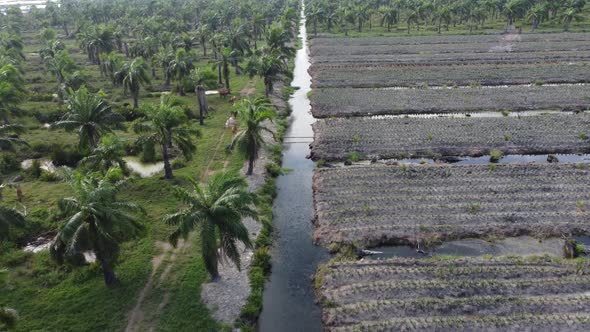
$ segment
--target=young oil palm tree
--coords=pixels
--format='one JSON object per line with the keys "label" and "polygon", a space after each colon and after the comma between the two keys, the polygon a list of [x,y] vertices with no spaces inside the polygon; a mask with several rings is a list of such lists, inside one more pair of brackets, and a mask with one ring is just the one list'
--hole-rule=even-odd
{"label": "young oil palm tree", "polygon": [[80,151],[87,151],[95,147],[99,141],[101,136],[111,132],[115,129],[124,129],[123,122],[124,118],[120,115],[112,110],[110,106],[99,96],[91,93],[84,87],[76,91],[69,89],[67,103],[68,110],[61,120],[53,123],[50,128],[62,128],[68,131],[77,131],[79,136],[79,147]]}
{"label": "young oil palm tree", "polygon": [[230,148],[232,149],[237,146],[239,150],[247,156],[248,160],[248,166],[247,175],[252,175],[255,161],[259,154],[260,148],[264,146],[265,142],[261,132],[265,131],[275,136],[272,131],[263,125],[264,120],[268,120],[272,121],[275,117],[275,113],[271,106],[266,98],[258,98],[254,99],[245,99],[237,105],[238,118],[240,122],[240,129],[235,136],[231,143]]}
{"label": "young oil palm tree", "polygon": [[205,187],[191,179],[192,188],[190,190],[180,187],[174,187],[174,194],[185,207],[179,211],[165,216],[164,220],[167,224],[178,226],[176,230],[169,237],[170,242],[175,245],[180,237],[186,238],[195,228],[200,230],[201,253],[207,269],[214,281],[219,278],[218,266],[219,260],[227,257],[240,269],[240,256],[236,241],[242,242],[246,247],[251,248],[252,246],[247,229],[242,222],[243,218],[250,217],[258,221],[258,214],[255,208],[256,195],[248,191],[247,183],[244,178],[236,176],[234,174],[222,172],[211,177]]}
{"label": "young oil palm tree", "polygon": [[160,146],[164,162],[165,178],[170,179],[173,177],[172,168],[170,163],[171,153],[170,149],[176,146],[187,160],[190,160],[196,149],[193,139],[200,136],[200,131],[187,123],[187,119],[186,115],[182,109],[178,107],[178,103],[169,96],[163,96],[161,100],[160,104],[146,107],[145,112],[145,117],[134,123],[134,131],[140,135],[137,141],[138,145],[144,146],[148,144],[152,146]]}
{"label": "young oil palm tree", "polygon": [[133,99],[134,108],[138,108],[139,93],[141,86],[151,83],[148,74],[148,67],[143,58],[139,57],[131,61],[124,62],[119,71],[115,73],[115,77],[117,77],[120,84],[122,84],[126,93],[130,93]]}
{"label": "young oil palm tree", "polygon": [[63,263],[65,258],[79,256],[86,251],[93,251],[98,262],[102,267],[105,284],[110,285],[119,282],[112,267],[117,260],[121,243],[141,234],[143,227],[133,214],[144,211],[137,205],[126,201],[116,196],[125,182],[112,183],[105,178],[99,178],[92,175],[69,174],[65,177],[73,192],[73,196],[61,199],[58,204],[60,210],[66,219],[50,249],[53,258],[59,263]]}
{"label": "young oil palm tree", "polygon": [[93,170],[97,170],[105,174],[111,167],[116,166],[120,167],[125,173],[126,169],[126,163],[123,158],[125,155],[125,150],[122,141],[115,135],[106,135],[101,138],[100,143],[94,148],[90,155],[80,160],[80,164],[89,167]]}

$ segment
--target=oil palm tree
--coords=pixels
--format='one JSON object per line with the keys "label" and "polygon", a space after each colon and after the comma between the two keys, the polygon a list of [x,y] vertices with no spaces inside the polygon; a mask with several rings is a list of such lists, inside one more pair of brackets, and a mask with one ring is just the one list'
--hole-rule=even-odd
{"label": "oil palm tree", "polygon": [[225,87],[231,94],[230,81],[230,71],[229,67],[231,63],[234,56],[234,52],[229,48],[223,48],[216,53],[217,55],[216,66],[222,71],[218,72],[223,75],[223,79],[225,83]]}
{"label": "oil palm tree", "polygon": [[211,35],[211,31],[208,25],[206,24],[202,24],[196,29],[197,37],[197,38],[202,48],[203,52],[203,57],[207,57],[207,42],[209,39]]}
{"label": "oil palm tree", "polygon": [[317,36],[317,29],[318,23],[322,22],[323,16],[323,11],[321,7],[317,5],[314,4],[314,5],[310,7],[309,11],[307,11],[306,15],[308,20],[308,24],[312,24],[314,36]]}
{"label": "oil palm tree", "polygon": [[93,149],[90,155],[80,160],[80,164],[87,166],[94,170],[100,171],[104,174],[112,167],[116,165],[121,168],[125,173],[126,169],[126,163],[123,158],[125,155],[125,150],[122,141],[115,135],[104,135],[101,139],[99,144]]}
{"label": "oil palm tree", "polygon": [[236,176],[230,173],[218,173],[211,177],[205,187],[191,179],[192,188],[190,190],[180,187],[174,187],[174,194],[185,207],[179,211],[165,216],[164,220],[167,224],[177,226],[177,229],[169,237],[170,242],[175,246],[180,237],[186,238],[195,229],[200,229],[200,241],[202,257],[208,271],[214,281],[219,279],[218,264],[220,259],[227,257],[240,269],[240,256],[237,241],[241,242],[248,248],[252,247],[247,229],[242,222],[243,218],[250,217],[258,221],[258,214],[254,206],[256,199],[255,194],[249,192],[247,183],[244,178]]}
{"label": "oil palm tree", "polygon": [[240,129],[232,141],[230,146],[231,150],[237,146],[239,150],[247,156],[248,160],[248,164],[247,175],[252,175],[255,160],[258,156],[260,150],[265,144],[262,133],[265,131],[275,136],[273,132],[262,124],[266,120],[272,121],[275,117],[275,113],[271,106],[266,98],[261,98],[251,99],[247,98],[240,102],[237,106],[238,118],[240,122]]}
{"label": "oil palm tree", "polygon": [[123,122],[124,118],[113,110],[100,96],[90,93],[85,86],[76,91],[69,89],[68,95],[66,103],[67,107],[67,111],[60,121],[52,123],[50,129],[62,128],[68,131],[77,131],[79,138],[79,147],[80,151],[88,151],[97,145],[102,135],[110,133],[115,129],[124,129]]}
{"label": "oil palm tree", "polygon": [[16,67],[11,64],[6,64],[0,68],[0,120],[7,122],[9,114],[17,110],[17,106],[23,99],[25,95],[25,85],[22,76]]}
{"label": "oil palm tree", "polygon": [[144,146],[148,144],[152,146],[160,146],[164,162],[165,178],[170,180],[173,176],[172,170],[170,162],[171,154],[170,149],[176,146],[187,160],[190,160],[196,149],[194,138],[200,137],[200,131],[187,123],[187,117],[183,110],[179,107],[177,102],[169,96],[163,96],[159,105],[151,105],[145,108],[145,117],[134,123],[134,131],[140,135],[137,141],[138,145]]}
{"label": "oil palm tree", "polygon": [[583,19],[578,9],[572,6],[565,8],[562,14],[561,15],[561,19],[563,23],[563,29],[564,33],[569,31],[569,27],[572,21],[579,21]]}
{"label": "oil palm tree", "polygon": [[143,58],[139,57],[131,61],[124,62],[121,68],[115,75],[123,86],[125,93],[130,93],[133,99],[133,104],[134,108],[138,108],[139,91],[142,85],[143,86],[151,83],[148,74],[148,67]]}
{"label": "oil palm tree", "polygon": [[105,285],[115,285],[118,281],[112,267],[119,255],[120,243],[135,237],[141,233],[143,227],[133,214],[143,210],[137,205],[126,201],[116,196],[125,182],[112,183],[105,178],[99,178],[90,175],[84,176],[80,174],[66,174],[66,180],[73,192],[73,196],[61,199],[58,203],[59,209],[66,219],[50,249],[52,256],[58,263],[62,263],[66,257],[76,257],[87,251],[93,251],[103,271]]}
{"label": "oil palm tree", "polygon": [[263,78],[265,86],[265,94],[267,98],[272,93],[274,82],[279,79],[280,75],[290,75],[286,61],[285,62],[286,57],[278,51],[272,51],[268,50],[268,52],[263,52],[253,56],[247,63],[246,70],[251,77],[255,76],[259,76]]}
{"label": "oil palm tree", "polygon": [[391,31],[391,27],[392,25],[397,23],[398,13],[397,8],[390,6],[386,6],[379,8],[379,12],[380,12],[382,16],[381,21],[381,26],[386,25],[387,29],[388,33],[389,32]]}
{"label": "oil palm tree", "polygon": [[78,34],[80,48],[86,52],[90,61],[99,65],[100,65],[100,54],[105,53],[109,53],[115,49],[115,38],[113,30],[110,26],[98,26],[94,25],[87,28]]}
{"label": "oil palm tree", "polygon": [[176,88],[178,96],[184,96],[184,86],[185,80],[188,75],[193,68],[193,61],[195,60],[195,56],[190,52],[187,52],[184,48],[180,48],[176,50],[175,56],[170,62],[168,66],[169,76],[176,80]]}
{"label": "oil palm tree", "polygon": [[199,109],[199,119],[200,125],[204,125],[204,117],[208,112],[208,105],[206,97],[206,88],[213,88],[215,85],[215,75],[212,71],[200,68],[196,68],[191,71],[190,76],[191,81],[195,87],[195,92]]}

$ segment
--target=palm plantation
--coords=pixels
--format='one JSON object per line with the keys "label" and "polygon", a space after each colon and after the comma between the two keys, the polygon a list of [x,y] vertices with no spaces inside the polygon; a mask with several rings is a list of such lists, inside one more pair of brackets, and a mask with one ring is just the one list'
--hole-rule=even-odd
{"label": "palm plantation", "polygon": [[248,191],[247,182],[242,178],[229,173],[222,172],[212,176],[206,185],[202,185],[192,180],[190,190],[180,187],[175,187],[174,192],[175,197],[185,206],[179,211],[165,216],[164,222],[178,227],[169,237],[170,242],[175,246],[181,237],[187,239],[192,231],[199,229],[201,255],[207,269],[214,281],[219,279],[218,265],[226,256],[239,268],[241,267],[239,241],[248,248],[252,247],[247,229],[242,222],[243,218],[250,217],[258,221],[258,215],[254,205],[257,197]]}
{"label": "palm plantation", "polygon": [[77,174],[69,174],[66,179],[74,195],[59,200],[59,209],[66,219],[51,247],[52,257],[59,263],[63,263],[67,259],[81,256],[84,252],[93,251],[102,269],[105,285],[112,285],[118,282],[113,266],[117,259],[121,243],[140,235],[143,227],[134,215],[142,210],[139,206],[121,199],[117,194],[125,182],[112,183],[105,179]]}
{"label": "palm plantation", "polygon": [[107,133],[112,133],[114,129],[123,129],[122,124],[122,117],[113,111],[111,107],[100,97],[91,93],[84,87],[76,91],[69,90],[67,104],[67,110],[62,119],[52,124],[50,128],[62,128],[68,131],[77,131],[79,138],[78,146],[80,151],[86,151],[95,147],[100,140],[101,136]]}
{"label": "palm plantation", "polygon": [[168,96],[163,96],[159,105],[151,105],[145,108],[145,117],[133,124],[134,131],[140,135],[137,141],[139,145],[145,145],[158,146],[161,151],[164,164],[165,178],[170,179],[173,177],[172,168],[170,161],[173,148],[177,148],[187,161],[191,159],[196,147],[194,140],[200,136],[200,131],[193,127],[191,123],[187,123],[187,118],[183,110],[179,107],[177,102]]}
{"label": "palm plantation", "polygon": [[265,132],[274,136],[273,131],[264,125],[266,121],[272,121],[275,117],[275,113],[267,98],[256,98],[254,99],[244,99],[237,107],[238,118],[240,122],[239,130],[235,136],[231,144],[231,149],[236,148],[248,158],[248,162],[247,175],[253,175],[254,163],[258,156],[261,148],[266,144],[263,134]]}

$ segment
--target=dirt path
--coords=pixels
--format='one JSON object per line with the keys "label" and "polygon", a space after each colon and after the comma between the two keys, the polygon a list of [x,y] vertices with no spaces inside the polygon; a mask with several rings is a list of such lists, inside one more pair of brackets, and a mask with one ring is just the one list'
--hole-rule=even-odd
{"label": "dirt path", "polygon": [[[161,250],[160,254],[152,258],[152,271],[146,283],[139,294],[135,305],[128,315],[128,321],[124,332],[149,331],[155,331],[157,323],[157,319],[145,319],[147,318],[144,312],[145,303],[145,299],[150,296],[155,287],[162,286],[167,278],[168,278],[176,260],[183,250],[191,244],[181,239],[175,249],[169,243],[157,241],[156,244]],[[202,174],[200,178],[201,182],[211,175],[211,166],[219,152],[225,137],[228,130],[224,130],[220,136],[214,151],[213,155]],[[166,289],[161,301],[153,313],[150,317],[158,317],[169,301],[170,297],[170,291]],[[229,160],[225,159],[223,163],[223,170],[229,165]],[[158,275],[158,270],[163,267],[162,273]],[[165,265],[162,265],[168,255],[169,257]],[[156,278],[158,281],[156,286],[155,284]]]}
{"label": "dirt path", "polygon": [[255,88],[254,83],[251,79],[246,85],[240,92],[240,96],[243,97],[248,97],[253,95],[256,94],[256,86]]}

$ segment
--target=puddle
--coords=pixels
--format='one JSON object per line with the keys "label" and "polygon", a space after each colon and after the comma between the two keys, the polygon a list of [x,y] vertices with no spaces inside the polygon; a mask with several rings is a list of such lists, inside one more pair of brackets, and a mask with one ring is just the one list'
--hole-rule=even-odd
{"label": "puddle", "polygon": [[48,250],[55,238],[55,235],[51,235],[47,236],[41,236],[32,241],[28,243],[27,243],[25,247],[23,247],[23,251],[28,252],[36,253],[44,250]]}
{"label": "puddle", "polygon": [[133,172],[139,174],[142,178],[151,177],[159,173],[164,170],[164,162],[148,163],[144,163],[140,161],[138,157],[126,157],[122,159],[124,159],[126,163],[127,168]]}
{"label": "puddle", "polygon": [[501,112],[486,112],[444,113],[408,114],[386,115],[378,115],[368,116],[368,118],[377,119],[400,118],[469,118],[467,117],[476,118],[488,118],[513,117],[520,118],[518,117],[537,116],[558,114],[561,115],[570,115],[582,113],[586,113],[586,111],[582,112],[578,112],[554,110],[537,110],[533,111],[515,111],[503,113]]}
{"label": "puddle", "polygon": [[[559,257],[564,257],[564,239],[558,238],[539,239],[527,236],[508,238],[497,240],[492,242],[479,239],[468,239],[445,242],[432,248],[416,248],[408,246],[391,246],[377,247],[370,250],[365,258],[370,259],[380,259],[394,257],[400,257],[419,258],[440,255],[467,256],[477,256],[490,255],[494,256],[515,255],[521,256],[548,255]],[[584,236],[573,237],[581,244],[590,245],[590,237]]]}
{"label": "puddle", "polygon": [[[377,160],[375,163],[380,164],[394,165],[397,164],[447,164],[460,165],[478,165],[501,164],[524,164],[531,163],[544,164],[553,162],[566,163],[590,163],[590,154],[542,154],[540,155],[505,155],[499,159],[498,163],[491,163],[489,155],[477,157],[457,157],[453,156],[443,157],[436,159],[429,159],[425,158],[421,159],[391,159]],[[327,163],[326,166],[331,167],[347,167],[343,162],[335,162],[331,163]],[[368,160],[351,163],[354,165],[369,165],[375,162]]]}
{"label": "puddle", "polygon": [[[50,173],[54,173],[56,172],[58,168],[53,164],[51,160],[43,159],[39,159],[40,163],[40,168],[45,171]],[[33,161],[37,159],[27,159],[22,161],[20,165],[23,170],[29,169],[33,165]]]}

